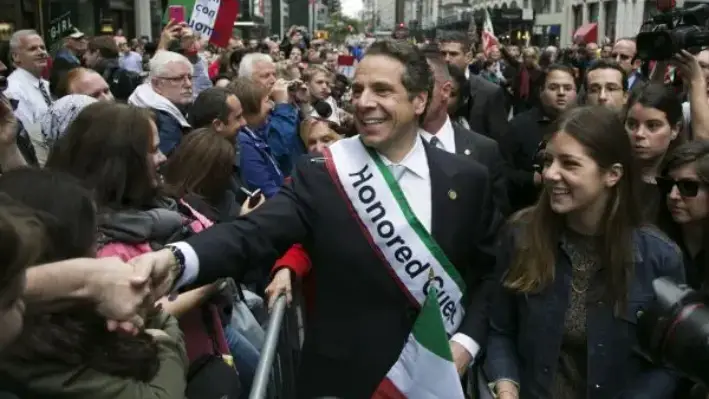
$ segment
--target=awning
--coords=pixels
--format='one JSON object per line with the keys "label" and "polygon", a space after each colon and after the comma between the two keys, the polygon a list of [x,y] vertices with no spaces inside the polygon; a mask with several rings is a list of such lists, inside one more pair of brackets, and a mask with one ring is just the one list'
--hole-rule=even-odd
{"label": "awning", "polygon": [[573,41],[576,43],[593,43],[597,42],[598,34],[598,24],[594,22],[592,23],[584,24],[577,29],[573,35]]}

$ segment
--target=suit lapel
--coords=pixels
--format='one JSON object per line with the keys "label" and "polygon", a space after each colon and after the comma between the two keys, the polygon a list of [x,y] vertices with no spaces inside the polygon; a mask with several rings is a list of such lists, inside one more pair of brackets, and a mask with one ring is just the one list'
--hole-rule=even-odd
{"label": "suit lapel", "polygon": [[431,232],[432,236],[450,260],[452,252],[455,248],[455,230],[450,228],[451,224],[455,221],[458,211],[456,199],[459,194],[457,193],[453,178],[455,171],[448,167],[450,165],[445,158],[445,153],[441,151],[437,151],[431,148],[429,144],[424,142],[428,161],[431,184]]}

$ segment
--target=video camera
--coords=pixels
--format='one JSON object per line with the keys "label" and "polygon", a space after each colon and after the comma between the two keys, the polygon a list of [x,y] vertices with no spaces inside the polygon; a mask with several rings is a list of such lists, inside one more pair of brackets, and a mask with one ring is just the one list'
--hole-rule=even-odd
{"label": "video camera", "polygon": [[690,8],[670,9],[654,16],[642,24],[641,31],[636,37],[637,51],[637,57],[643,61],[656,60],[667,60],[682,50],[686,50],[692,53],[697,53],[705,46],[709,46],[709,30],[706,25],[709,18],[709,5],[701,4]]}
{"label": "video camera", "polygon": [[657,299],[656,303],[641,315],[638,320],[637,336],[642,350],[656,363],[671,367],[682,373],[687,377],[701,384],[705,387],[709,387],[709,295],[695,291],[686,286],[678,285],[666,278],[659,278],[653,281],[653,286]]}

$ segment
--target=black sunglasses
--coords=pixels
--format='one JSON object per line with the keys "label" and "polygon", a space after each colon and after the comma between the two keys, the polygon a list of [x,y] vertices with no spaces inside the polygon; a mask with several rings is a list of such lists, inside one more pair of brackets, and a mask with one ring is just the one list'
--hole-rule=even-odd
{"label": "black sunglasses", "polygon": [[672,190],[676,185],[681,196],[689,198],[697,196],[700,188],[704,184],[696,180],[684,179],[675,180],[668,177],[657,177],[656,180],[657,185],[663,195],[667,195],[671,193]]}

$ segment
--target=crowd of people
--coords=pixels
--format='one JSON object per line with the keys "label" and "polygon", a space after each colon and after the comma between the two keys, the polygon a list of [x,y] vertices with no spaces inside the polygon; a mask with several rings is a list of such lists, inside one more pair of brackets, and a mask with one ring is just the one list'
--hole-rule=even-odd
{"label": "crowd of people", "polygon": [[[298,398],[384,398],[382,382],[402,355],[429,289],[436,285],[452,358],[467,396],[505,399],[688,398],[700,389],[679,374],[637,352],[637,319],[656,301],[652,280],[663,276],[702,291],[709,278],[709,51],[677,54],[671,62],[642,62],[633,37],[600,47],[594,43],[563,49],[500,45],[483,52],[466,32],[449,32],[419,45],[395,38],[347,46],[310,39],[306,30],[293,26],[282,41],[231,39],[226,49],[213,49],[183,23],[169,22],[156,43],[117,35],[87,38],[76,29],[68,33],[60,50],[50,58],[41,35],[31,30],[15,31],[0,59],[6,82],[0,109],[0,391],[21,398],[240,398],[248,395],[264,342],[262,326],[279,295],[290,301],[301,283],[305,302],[305,336],[299,356]],[[353,77],[339,71],[338,58],[344,55],[357,59]],[[405,397],[419,397],[413,368],[410,387],[398,386]],[[447,397],[434,390],[427,397]]]}

